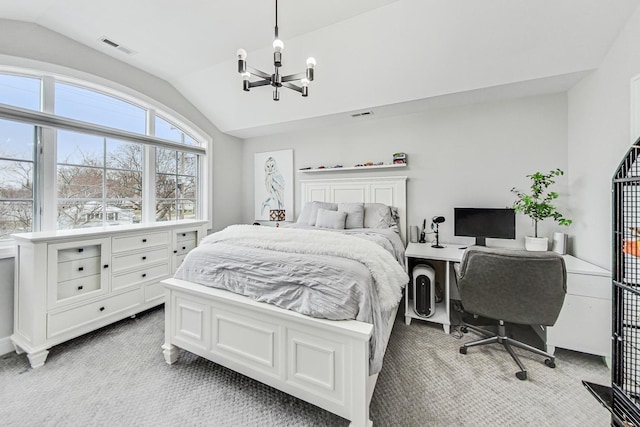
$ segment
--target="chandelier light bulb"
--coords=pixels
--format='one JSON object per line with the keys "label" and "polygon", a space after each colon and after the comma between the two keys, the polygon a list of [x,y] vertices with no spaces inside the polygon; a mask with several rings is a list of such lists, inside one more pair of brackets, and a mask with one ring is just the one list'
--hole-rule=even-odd
{"label": "chandelier light bulb", "polygon": [[250,73],[248,72],[243,72],[245,73],[241,73],[242,79],[245,80],[249,80],[250,76]]}
{"label": "chandelier light bulb", "polygon": [[311,57],[309,57],[306,62],[308,68],[314,68],[316,64],[316,62],[315,58]]}
{"label": "chandelier light bulb", "polygon": [[242,60],[246,60],[247,56],[247,51],[241,48],[237,50],[237,55],[238,59]]}
{"label": "chandelier light bulb", "polygon": [[275,39],[273,42],[273,47],[274,51],[279,53],[282,52],[282,51],[284,47],[284,43],[279,39]]}
{"label": "chandelier light bulb", "polygon": [[303,87],[307,87],[308,86],[310,81],[308,80],[310,79],[304,78],[302,79],[301,80],[301,84]]}

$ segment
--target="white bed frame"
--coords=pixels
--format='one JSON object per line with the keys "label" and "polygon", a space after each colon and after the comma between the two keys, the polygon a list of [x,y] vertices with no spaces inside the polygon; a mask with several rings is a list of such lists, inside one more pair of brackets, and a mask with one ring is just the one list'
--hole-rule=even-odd
{"label": "white bed frame", "polygon": [[[350,420],[353,427],[371,426],[369,406],[378,374],[369,376],[369,341],[374,327],[370,324],[353,320],[335,321],[314,318],[264,303],[256,302],[245,296],[176,279],[168,279],[162,282],[165,286],[165,342],[162,347],[165,359],[170,365],[176,362],[181,348],[257,380]],[[378,177],[373,178],[325,179],[301,181],[301,207],[308,201],[349,202],[378,202],[399,208],[401,236],[406,236],[406,177]],[[395,311],[388,321],[392,323],[395,318]]]}

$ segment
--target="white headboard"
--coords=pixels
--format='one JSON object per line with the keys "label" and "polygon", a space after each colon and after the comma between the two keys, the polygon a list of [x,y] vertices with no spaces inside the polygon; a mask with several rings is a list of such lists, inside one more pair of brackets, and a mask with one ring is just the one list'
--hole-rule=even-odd
{"label": "white headboard", "polygon": [[301,187],[301,210],[305,203],[312,201],[320,201],[337,203],[350,202],[370,202],[381,203],[398,208],[399,218],[399,229],[402,240],[406,243],[407,223],[406,188],[407,176],[392,176],[386,177],[345,178],[333,179],[317,179],[300,181]]}

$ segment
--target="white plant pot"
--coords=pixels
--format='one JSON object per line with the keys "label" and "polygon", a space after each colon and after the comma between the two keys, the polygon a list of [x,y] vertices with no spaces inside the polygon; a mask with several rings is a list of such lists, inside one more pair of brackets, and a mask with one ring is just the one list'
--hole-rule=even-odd
{"label": "white plant pot", "polygon": [[548,237],[535,237],[525,236],[525,249],[529,251],[548,251]]}

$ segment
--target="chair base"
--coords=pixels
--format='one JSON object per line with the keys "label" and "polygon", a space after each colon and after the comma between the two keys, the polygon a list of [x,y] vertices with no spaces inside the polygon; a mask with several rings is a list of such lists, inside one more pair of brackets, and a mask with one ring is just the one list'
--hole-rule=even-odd
{"label": "chair base", "polygon": [[534,353],[543,356],[547,357],[544,362],[547,367],[555,368],[555,357],[552,355],[539,349],[511,338],[506,335],[506,329],[503,321],[500,321],[498,327],[498,334],[492,332],[473,325],[466,324],[462,328],[463,333],[470,329],[479,333],[486,337],[464,344],[460,349],[460,354],[467,354],[467,349],[471,347],[497,343],[501,344],[511,356],[521,370],[515,374],[518,379],[527,380],[527,372],[525,367],[511,346],[517,347]]}

